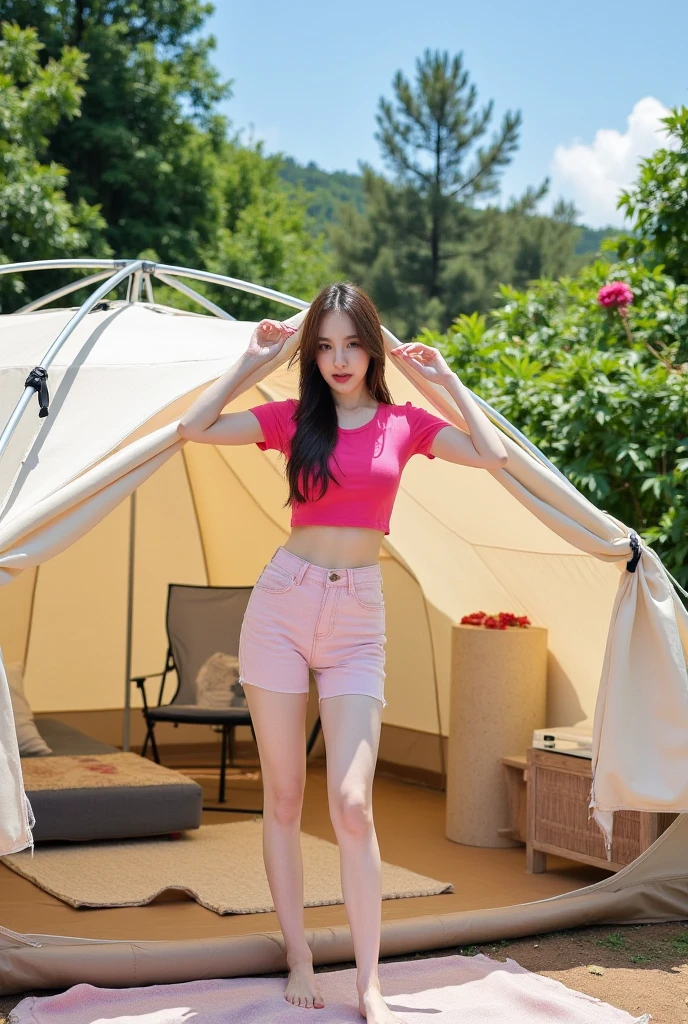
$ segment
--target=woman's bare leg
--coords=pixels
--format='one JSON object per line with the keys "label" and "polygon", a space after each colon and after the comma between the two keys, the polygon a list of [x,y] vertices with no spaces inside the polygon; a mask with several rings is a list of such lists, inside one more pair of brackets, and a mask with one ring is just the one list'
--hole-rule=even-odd
{"label": "woman's bare leg", "polygon": [[263,853],[266,872],[276,912],[284,938],[287,960],[290,970],[285,996],[288,1001],[304,1007],[323,1007],[324,1002],[313,971],[311,950],[307,943],[304,930],[303,867],[300,840],[300,828],[306,773],[306,748],[305,727],[307,694],[291,694],[268,690],[244,682],[244,689],[256,736],[260,760],[264,794],[263,835]]}
{"label": "woman's bare leg", "polygon": [[372,786],[379,744],[382,704],[375,697],[359,694],[345,694],[320,700],[320,713],[326,749],[328,797],[331,818],[339,846],[341,883],[355,954],[360,1012],[370,1024],[401,1024],[382,999],[378,974],[381,922],[381,859],[372,815]]}

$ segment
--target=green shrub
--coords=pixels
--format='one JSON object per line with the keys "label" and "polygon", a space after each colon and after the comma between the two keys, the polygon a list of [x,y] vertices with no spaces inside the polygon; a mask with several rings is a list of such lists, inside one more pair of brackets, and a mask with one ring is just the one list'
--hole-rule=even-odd
{"label": "green shrub", "polygon": [[[591,501],[637,531],[657,551],[665,565],[684,587],[688,586],[688,505],[686,494],[688,479],[688,285],[678,285],[658,267],[651,269],[631,261],[611,264],[599,260],[572,278],[537,281],[525,292],[502,286],[503,305],[486,316],[475,314],[457,318],[445,335],[425,330],[418,339],[437,346],[463,382],[519,428]],[[611,281],[624,281],[635,294],[625,318],[619,310],[602,308],[597,299],[599,288]]]}

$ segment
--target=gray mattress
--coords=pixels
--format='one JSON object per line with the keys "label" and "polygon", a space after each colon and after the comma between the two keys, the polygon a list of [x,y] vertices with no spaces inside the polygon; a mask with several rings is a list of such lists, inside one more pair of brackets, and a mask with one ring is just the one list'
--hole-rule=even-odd
{"label": "gray mattress", "polygon": [[[179,785],[124,787],[112,789],[80,789],[26,792],[37,820],[33,831],[35,842],[65,840],[70,841],[99,840],[151,836],[199,827],[201,819],[202,791],[200,786],[179,773]],[[35,719],[38,731],[51,748],[54,756],[78,756],[118,752],[117,748],[104,744],[54,719]]]}

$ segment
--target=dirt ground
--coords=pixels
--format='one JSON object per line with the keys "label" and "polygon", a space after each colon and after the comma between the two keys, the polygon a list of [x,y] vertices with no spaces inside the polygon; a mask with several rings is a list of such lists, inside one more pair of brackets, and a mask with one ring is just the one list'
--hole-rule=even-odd
{"label": "dirt ground", "polygon": [[[636,1016],[650,1012],[653,1024],[685,1024],[688,1020],[688,922],[673,924],[575,929],[503,943],[478,947],[475,951],[503,960],[509,957],[525,968],[560,981],[568,987],[596,997]],[[466,954],[473,950],[458,950]]]}
{"label": "dirt ground", "polygon": [[[514,940],[475,946],[447,948],[402,957],[382,958],[381,963],[455,954],[473,955],[479,952],[503,963],[508,957],[527,969],[560,981],[568,987],[596,997],[636,1016],[649,1012],[653,1024],[688,1024],[688,921],[658,925],[614,926],[574,929]],[[24,996],[0,997],[0,1024],[11,1024],[11,1011]],[[352,968],[353,962],[315,968],[317,972]],[[285,971],[275,976],[287,977]],[[35,995],[49,995],[47,991]]]}

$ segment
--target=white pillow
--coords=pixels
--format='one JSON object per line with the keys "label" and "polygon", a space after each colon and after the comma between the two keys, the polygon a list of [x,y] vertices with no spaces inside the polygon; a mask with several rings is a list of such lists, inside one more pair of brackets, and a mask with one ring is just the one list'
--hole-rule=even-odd
{"label": "white pillow", "polygon": [[39,734],[34,719],[33,714],[24,694],[23,677],[23,665],[20,661],[5,665],[20,755],[50,755],[52,751]]}
{"label": "white pillow", "polygon": [[240,680],[238,657],[220,652],[216,652],[203,663],[197,674],[196,683],[197,704],[201,706],[219,709],[234,707],[247,708],[247,703]]}

